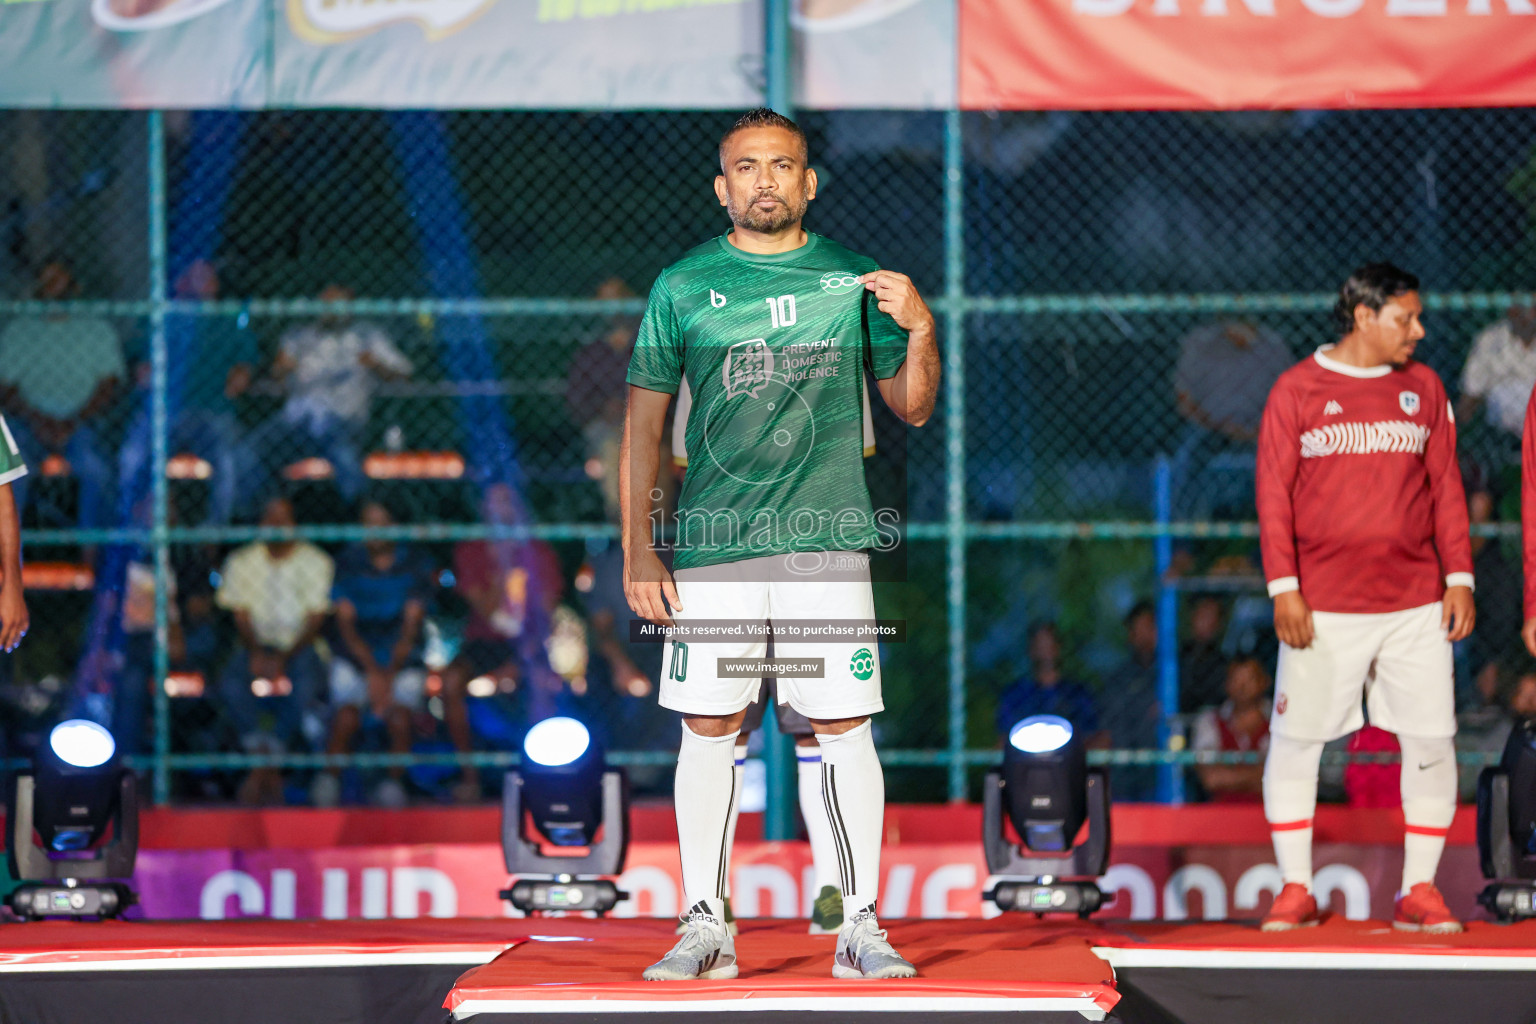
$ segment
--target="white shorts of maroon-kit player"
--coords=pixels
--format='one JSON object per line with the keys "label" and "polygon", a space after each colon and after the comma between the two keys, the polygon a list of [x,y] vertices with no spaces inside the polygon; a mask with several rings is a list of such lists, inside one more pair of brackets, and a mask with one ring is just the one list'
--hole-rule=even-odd
{"label": "white shorts of maroon-kit player", "polygon": [[1394,612],[1349,614],[1313,611],[1313,643],[1303,650],[1281,644],[1271,725],[1271,743],[1263,772],[1264,805],[1284,886],[1261,924],[1267,932],[1318,923],[1318,908],[1312,893],[1311,848],[1319,763],[1324,743],[1359,729],[1365,723],[1362,702],[1372,725],[1396,734],[1402,751],[1400,780],[1405,826],[1403,880],[1394,912],[1394,928],[1442,932],[1462,930],[1432,882],[1455,811],[1457,772],[1453,740],[1455,730],[1452,646],[1443,623],[1443,604],[1438,602]]}
{"label": "white shorts of maroon-kit player", "polygon": [[1270,732],[1302,740],[1331,741],[1363,727],[1362,699],[1371,724],[1390,732],[1419,737],[1449,737],[1455,734],[1453,651],[1442,623],[1442,603],[1386,613],[1349,614],[1313,611],[1314,640],[1309,648],[1297,649],[1281,643]]}

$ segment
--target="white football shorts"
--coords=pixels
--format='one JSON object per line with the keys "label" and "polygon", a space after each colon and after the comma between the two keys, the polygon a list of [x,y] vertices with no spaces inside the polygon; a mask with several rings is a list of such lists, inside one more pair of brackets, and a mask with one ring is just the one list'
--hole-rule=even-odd
{"label": "white football shorts", "polygon": [[1296,739],[1326,742],[1351,733],[1363,726],[1362,693],[1371,724],[1390,732],[1425,738],[1449,737],[1455,735],[1453,651],[1442,623],[1442,603],[1388,613],[1357,614],[1313,612],[1314,641],[1306,650],[1280,645],[1270,731]]}
{"label": "white football shorts", "polygon": [[[804,552],[751,559],[674,572],[674,579],[683,608],[673,614],[679,625],[706,620],[712,623],[817,622],[873,622],[875,613],[867,556],[864,552]],[[867,639],[839,640],[831,638],[800,641],[776,631],[773,657],[777,663],[822,659],[821,677],[777,677],[777,699],[810,719],[860,718],[883,710],[878,643]],[[758,700],[763,677],[738,678],[721,674],[721,659],[763,659],[766,655],[767,635],[706,642],[668,640],[664,646],[659,698],[662,707],[692,715],[730,715]]]}

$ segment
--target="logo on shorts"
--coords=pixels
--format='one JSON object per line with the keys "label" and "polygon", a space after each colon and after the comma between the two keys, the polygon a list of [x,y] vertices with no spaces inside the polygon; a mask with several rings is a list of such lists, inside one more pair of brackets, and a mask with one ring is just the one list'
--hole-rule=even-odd
{"label": "logo on shorts", "polygon": [[748,394],[754,397],[772,378],[775,363],[771,349],[766,344],[765,339],[754,339],[732,345],[727,352],[722,373],[728,399]]}
{"label": "logo on shorts", "polygon": [[1399,394],[1399,401],[1402,411],[1406,414],[1411,416],[1417,414],[1420,408],[1420,397],[1416,392],[1408,391],[1404,391]]}
{"label": "logo on shorts", "polygon": [[874,672],[875,663],[873,653],[867,648],[861,648],[853,654],[850,663],[850,669],[855,678],[861,681],[865,681],[871,678]]}
{"label": "logo on shorts", "polygon": [[844,272],[832,272],[823,275],[820,279],[820,286],[826,294],[837,295],[844,294],[860,287],[861,283],[858,275]]}
{"label": "logo on shorts", "polygon": [[1287,695],[1281,693],[1275,705],[1275,710],[1277,715],[1282,715],[1286,712],[1288,704]]}

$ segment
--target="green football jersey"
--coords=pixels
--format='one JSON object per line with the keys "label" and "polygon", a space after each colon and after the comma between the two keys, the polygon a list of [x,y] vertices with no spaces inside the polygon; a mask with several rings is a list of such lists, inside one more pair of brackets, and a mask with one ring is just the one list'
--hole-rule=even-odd
{"label": "green football jersey", "polygon": [[4,418],[0,416],[0,485],[10,483],[27,474],[27,469],[20,451]]}
{"label": "green football jersey", "polygon": [[808,234],[807,244],[791,252],[767,255],[743,252],[721,236],[694,249],[662,273],[653,287],[628,371],[629,384],[674,395],[685,376],[694,398],[685,433],[690,465],[679,498],[674,567],[691,568],[777,553],[870,549],[895,536],[895,515],[875,516],[864,475],[862,416],[866,370],[880,380],[895,376],[906,358],[907,336],[857,279],[879,265],[819,235]]}

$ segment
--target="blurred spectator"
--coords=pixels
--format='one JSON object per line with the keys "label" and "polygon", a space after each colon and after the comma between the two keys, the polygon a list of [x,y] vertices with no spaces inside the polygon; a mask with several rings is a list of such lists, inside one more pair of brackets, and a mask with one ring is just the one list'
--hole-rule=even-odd
{"label": "blurred spectator", "polygon": [[[1154,606],[1148,601],[1140,601],[1124,617],[1128,655],[1122,663],[1107,674],[1104,680],[1103,693],[1115,713],[1104,716],[1115,748],[1159,749],[1159,728],[1162,712],[1157,695],[1158,669],[1157,661],[1158,631]],[[1130,800],[1150,800],[1155,792],[1156,774],[1155,767],[1136,765],[1117,769],[1113,784],[1115,797]]]}
{"label": "blurred spectator", "polygon": [[1111,731],[1115,746],[1123,748],[1157,748],[1161,710],[1157,696],[1158,670],[1157,662],[1158,632],[1155,609],[1149,600],[1135,604],[1123,619],[1129,656],[1106,675],[1103,689],[1106,696],[1117,707],[1117,713],[1105,723]]}
{"label": "blurred spectator", "polygon": [[[1233,661],[1227,668],[1224,684],[1226,699],[1220,706],[1205,709],[1195,720],[1192,733],[1192,749],[1198,752],[1266,752],[1269,744],[1270,679],[1257,658],[1245,657]],[[1196,767],[1200,783],[1212,800],[1219,802],[1255,802],[1262,799],[1263,760],[1255,764],[1206,764]]]}
{"label": "blurred spectator", "polygon": [[1268,392],[1278,377],[1296,361],[1287,343],[1277,333],[1242,320],[1229,320],[1197,327],[1180,341],[1180,355],[1173,378],[1179,412],[1188,420],[1227,439],[1247,444],[1255,441]]}
{"label": "blurred spectator", "polygon": [[[468,753],[474,745],[467,696],[487,697],[497,693],[508,694],[531,682],[524,694],[528,723],[550,716],[562,682],[548,667],[544,649],[548,618],[559,599],[562,582],[560,562],[554,550],[544,541],[475,540],[458,543],[453,556],[456,587],[470,608],[461,650],[443,672],[445,721],[456,750]],[[487,487],[481,509],[486,522],[507,525],[521,521],[519,500],[510,485],[498,482]],[[466,801],[479,797],[479,772],[472,765],[465,767],[455,797]],[[529,681],[530,670],[537,678]]]}
{"label": "blurred spectator", "polygon": [[[566,398],[573,420],[581,427],[586,443],[587,473],[600,482],[609,519],[618,521],[618,462],[627,389],[625,381],[631,352],[638,328],[638,320],[631,316],[615,316],[609,320],[603,336],[584,345],[572,361],[567,375]],[[633,291],[622,279],[615,277],[602,282],[594,298],[612,300],[636,297]]]}
{"label": "blurred spectator", "polygon": [[624,596],[622,547],[612,544],[589,560],[590,584],[584,603],[588,613],[593,647],[608,669],[613,689],[621,695],[637,698],[649,697],[659,676],[661,644],[631,643],[631,623],[638,621]]}
{"label": "blurred spectator", "polygon": [[[234,318],[223,316],[184,317],[174,328],[195,334],[183,350],[196,356],[194,364],[174,370],[184,381],[168,441],[169,455],[189,453],[207,461],[212,468],[210,521],[228,525],[234,513],[237,497],[255,465],[252,451],[241,443],[235,403],[250,387],[257,360],[256,343],[251,331],[242,328]],[[144,494],[149,486],[140,476],[148,473],[152,453],[151,410],[147,390],[145,398],[127,432],[119,456],[120,486]],[[197,260],[183,272],[174,290],[181,299],[211,301],[218,299],[221,284],[215,267],[206,260]],[[148,387],[148,363],[139,370],[141,387]]]}
{"label": "blurred spectator", "polygon": [[[112,730],[119,748],[127,755],[144,752],[148,705],[153,695],[156,581],[152,550],[138,548],[126,567],[121,609],[123,639],[121,675],[113,695]],[[170,671],[201,673],[205,681],[212,678],[218,643],[217,632],[210,613],[207,584],[208,567],[199,548],[192,546],[172,547],[167,588],[168,654]],[[148,523],[151,502],[145,498],[136,509],[136,520],[141,527]],[[182,602],[188,603],[192,611],[183,621]],[[175,508],[171,506],[169,523],[175,526]],[[183,594],[181,580],[192,581]]]}
{"label": "blurred spectator", "polygon": [[1108,737],[1101,729],[1097,703],[1091,690],[1082,683],[1065,678],[1062,671],[1062,648],[1060,635],[1055,623],[1044,622],[1031,629],[1029,644],[1030,667],[1028,672],[1004,691],[998,701],[996,724],[999,736],[1006,737],[1014,724],[1029,716],[1047,714],[1067,719],[1089,747],[1107,746]]}
{"label": "blurred spectator", "polygon": [[[316,455],[330,461],[339,489],[348,500],[355,500],[365,484],[360,455],[373,394],[379,381],[410,376],[412,365],[379,326],[354,321],[349,315],[327,313],[313,323],[285,333],[270,376],[287,386],[289,396],[281,412],[253,430],[248,444],[266,463],[260,476],[265,484],[281,465]],[[322,302],[346,302],[356,297],[351,289],[332,282],[317,295]]]}
{"label": "blurred spectator", "polygon": [[[1529,714],[1536,714],[1536,663],[1521,649],[1504,660],[1489,661],[1474,676],[1474,693],[1469,705],[1458,712],[1456,742],[1457,753],[1501,754],[1510,733],[1513,719],[1510,707],[1517,703],[1529,703]],[[1478,767],[1464,765],[1459,777],[1459,797],[1464,802],[1475,802]],[[1531,692],[1518,702],[1517,691],[1527,685]]]}
{"label": "blurred spectator", "polygon": [[[368,539],[347,548],[337,560],[332,599],[338,644],[331,663],[329,701],[333,714],[327,753],[349,753],[360,732],[385,728],[391,753],[409,754],[413,740],[413,715],[424,706],[426,674],[421,657],[422,628],[433,589],[433,566],[424,554],[388,539]],[[402,807],[408,798],[403,784],[406,768],[392,765],[373,793],[374,802],[383,806]],[[319,772],[312,785],[311,796],[316,806],[333,806],[339,801],[341,788],[337,770]],[[395,518],[380,501],[366,501],[361,510],[360,525],[377,531],[395,525]]]}
{"label": "blurred spectator", "polygon": [[[334,561],[324,551],[305,541],[278,540],[252,543],[232,551],[223,565],[216,601],[232,614],[242,647],[225,668],[218,687],[226,709],[248,752],[277,752],[297,748],[303,744],[303,717],[317,698],[323,666],[313,645],[330,611]],[[242,800],[268,803],[280,781],[275,771],[256,769],[242,786]],[[296,524],[291,500],[281,496],[266,502],[260,525],[267,528],[293,528]]]}
{"label": "blurred spectator", "polygon": [[1520,437],[1527,402],[1536,383],[1536,309],[1528,306],[1510,306],[1504,319],[1485,328],[1476,338],[1463,369],[1457,413],[1459,419],[1469,424],[1479,407],[1485,406],[1489,423],[1514,438]]}
{"label": "blurred spectator", "polygon": [[[1397,763],[1381,763],[1366,761],[1350,761],[1344,769],[1344,790],[1346,803],[1351,807],[1370,808],[1388,808],[1401,806],[1401,766]],[[1349,737],[1346,749],[1351,754],[1382,754],[1400,752],[1400,746],[1395,735],[1375,726],[1367,724]]]}
{"label": "blurred spectator", "polygon": [[[111,325],[99,317],[64,314],[16,317],[0,335],[0,399],[12,437],[26,462],[40,472],[47,454],[59,454],[68,462],[79,487],[78,523],[81,528],[106,527],[111,507],[111,473],[95,423],[111,405],[126,371],[119,338]],[[76,299],[79,287],[67,262],[53,258],[39,270],[35,296],[48,302]],[[19,510],[32,492],[27,476],[14,482]]]}
{"label": "blurred spectator", "polygon": [[[1464,644],[1467,655],[1466,667],[1474,678],[1488,666],[1510,656],[1520,648],[1519,634],[1522,625],[1523,575],[1518,562],[1507,557],[1500,538],[1474,535],[1471,539],[1476,581],[1475,599],[1478,626]],[[1496,518],[1496,502],[1486,485],[1481,470],[1467,473],[1469,518],[1473,525],[1493,523]]]}
{"label": "blurred spectator", "polygon": [[1210,594],[1197,597],[1192,604],[1189,614],[1189,633],[1180,651],[1180,711],[1190,712],[1221,702],[1227,686],[1228,663],[1222,647],[1225,624],[1225,611],[1222,599]]}
{"label": "blurred spectator", "polygon": [[1173,382],[1178,412],[1196,428],[1190,431],[1174,457],[1177,514],[1204,517],[1220,509],[1251,508],[1254,483],[1254,447],[1266,397],[1277,378],[1296,361],[1288,345],[1277,333],[1236,318],[1198,327],[1182,337]]}

